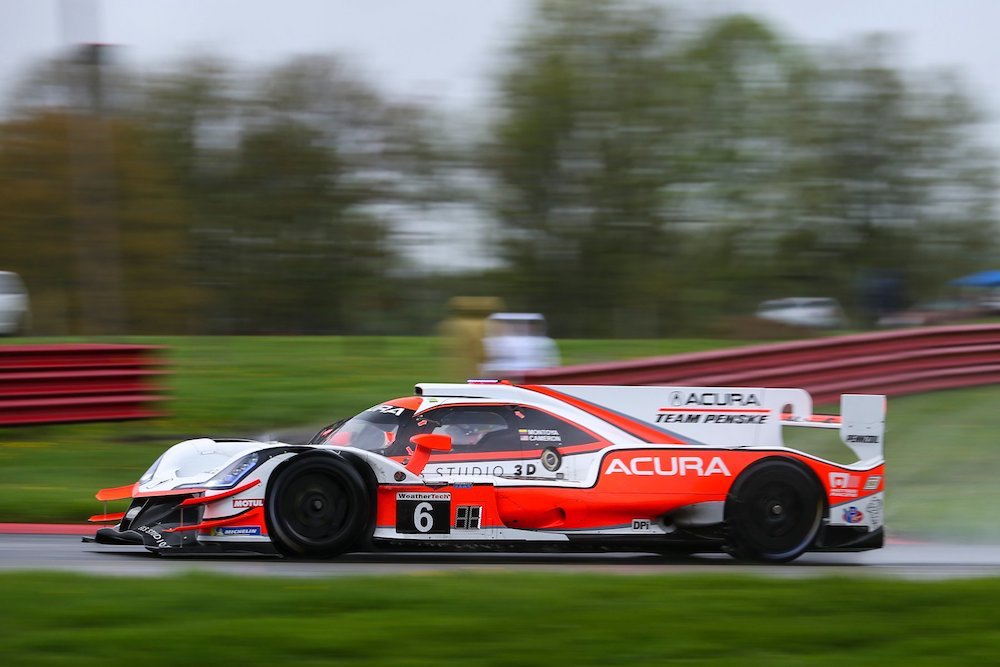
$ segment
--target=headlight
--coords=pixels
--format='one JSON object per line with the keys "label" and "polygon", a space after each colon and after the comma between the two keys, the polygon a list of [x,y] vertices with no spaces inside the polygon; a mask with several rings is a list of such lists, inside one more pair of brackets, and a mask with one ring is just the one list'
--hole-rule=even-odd
{"label": "headlight", "polygon": [[142,476],[140,477],[139,482],[142,485],[146,484],[151,481],[161,461],[162,461],[163,455],[162,455],[156,459],[156,460]]}
{"label": "headlight", "polygon": [[202,486],[210,488],[227,488],[236,484],[259,464],[260,458],[257,451],[241,458],[228,466],[213,477],[208,482],[197,486]]}

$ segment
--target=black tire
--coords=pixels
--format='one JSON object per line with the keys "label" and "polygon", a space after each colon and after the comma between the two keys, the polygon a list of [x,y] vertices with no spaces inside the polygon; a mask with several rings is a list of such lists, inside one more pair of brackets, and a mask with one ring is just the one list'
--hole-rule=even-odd
{"label": "black tire", "polygon": [[364,482],[357,470],[347,461],[331,455],[294,458],[286,467],[279,470],[271,483],[267,494],[265,515],[269,535],[277,550],[287,556],[307,558],[330,558],[346,552],[360,542],[366,527],[370,524],[371,505]]}
{"label": "black tire", "polygon": [[725,516],[727,535],[727,550],[738,559],[760,562],[779,563],[791,561],[798,557],[812,545],[819,533],[824,512],[824,498],[819,484],[811,473],[798,463],[779,459],[770,459],[756,464],[743,473],[730,490],[725,507]]}

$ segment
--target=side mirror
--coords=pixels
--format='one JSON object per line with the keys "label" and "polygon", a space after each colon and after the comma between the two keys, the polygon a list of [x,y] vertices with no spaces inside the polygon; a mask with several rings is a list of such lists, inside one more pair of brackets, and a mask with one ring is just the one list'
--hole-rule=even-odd
{"label": "side mirror", "polygon": [[415,450],[409,461],[406,465],[406,469],[415,475],[421,474],[432,452],[444,452],[451,451],[452,447],[452,440],[450,436],[442,434],[418,434],[410,438],[410,442],[415,446]]}

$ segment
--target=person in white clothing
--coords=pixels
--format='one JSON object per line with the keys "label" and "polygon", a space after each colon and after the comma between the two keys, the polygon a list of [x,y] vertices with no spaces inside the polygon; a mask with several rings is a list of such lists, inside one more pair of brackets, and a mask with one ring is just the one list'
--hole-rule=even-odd
{"label": "person in white clothing", "polygon": [[560,354],[555,342],[545,334],[545,317],[537,313],[493,313],[487,320],[483,345],[485,360],[480,369],[482,374],[487,377],[503,377],[516,376],[526,371],[560,365]]}

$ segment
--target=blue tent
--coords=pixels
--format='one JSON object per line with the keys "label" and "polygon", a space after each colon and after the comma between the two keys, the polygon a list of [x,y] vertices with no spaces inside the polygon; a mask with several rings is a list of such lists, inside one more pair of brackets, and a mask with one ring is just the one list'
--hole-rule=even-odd
{"label": "blue tent", "polygon": [[950,284],[960,286],[983,287],[1000,287],[1000,270],[988,270],[968,275],[951,281]]}

